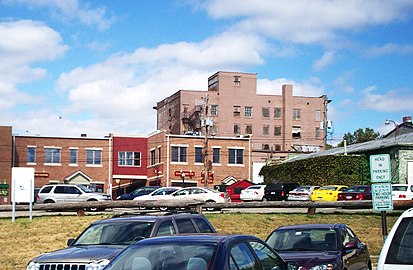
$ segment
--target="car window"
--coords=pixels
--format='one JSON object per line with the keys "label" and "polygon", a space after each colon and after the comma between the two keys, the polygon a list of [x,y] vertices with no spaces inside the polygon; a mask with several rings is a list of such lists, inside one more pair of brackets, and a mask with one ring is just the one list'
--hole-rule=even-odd
{"label": "car window", "polygon": [[241,243],[231,248],[229,261],[230,269],[231,270],[251,270],[260,269],[260,268],[257,262],[255,261],[254,256],[251,251],[248,247],[246,243]]}
{"label": "car window", "polygon": [[407,186],[394,186],[393,184],[392,189],[394,191],[407,191]]}
{"label": "car window", "polygon": [[179,233],[195,233],[197,232],[196,229],[190,219],[175,219],[175,222],[178,228]]}
{"label": "car window", "polygon": [[201,233],[212,233],[214,232],[207,222],[204,219],[200,218],[195,218],[192,220],[194,220],[199,229]]}
{"label": "car window", "polygon": [[53,187],[54,186],[46,186],[48,187],[44,187],[39,193],[49,193]]}
{"label": "car window", "polygon": [[163,221],[160,225],[156,234],[158,236],[165,235],[169,235],[176,234],[175,229],[171,220],[167,220],[169,221]]}
{"label": "car window", "polygon": [[270,270],[274,269],[275,266],[279,266],[281,265],[281,261],[277,255],[266,246],[263,244],[259,242],[254,241],[250,241],[249,243],[255,252],[260,261],[262,265],[264,270]]}
{"label": "car window", "polygon": [[175,191],[174,196],[178,196],[187,195],[189,194],[189,191],[187,190],[180,190],[176,192]]}
{"label": "car window", "polygon": [[75,187],[73,187],[69,186],[68,188],[67,186],[66,193],[69,194],[80,194],[80,191]]}
{"label": "car window", "polygon": [[403,218],[398,227],[391,242],[387,256],[385,260],[385,264],[413,265],[413,216],[408,218]]}
{"label": "car window", "polygon": [[57,194],[66,194],[67,192],[67,190],[65,186],[56,186],[54,190],[54,193]]}
{"label": "car window", "polygon": [[207,192],[201,189],[192,189],[191,192],[191,194],[202,194]]}
{"label": "car window", "polygon": [[343,228],[342,231],[342,245],[344,246],[348,243],[352,242],[356,242],[357,240],[354,233],[350,230],[347,228]]}

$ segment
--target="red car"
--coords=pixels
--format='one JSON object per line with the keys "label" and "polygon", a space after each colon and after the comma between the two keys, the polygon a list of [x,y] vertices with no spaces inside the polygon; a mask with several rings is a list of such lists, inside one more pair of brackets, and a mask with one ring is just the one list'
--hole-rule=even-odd
{"label": "red car", "polygon": [[337,201],[359,200],[370,200],[372,199],[371,188],[369,185],[359,185],[357,186],[351,186],[344,190],[340,193],[338,195]]}

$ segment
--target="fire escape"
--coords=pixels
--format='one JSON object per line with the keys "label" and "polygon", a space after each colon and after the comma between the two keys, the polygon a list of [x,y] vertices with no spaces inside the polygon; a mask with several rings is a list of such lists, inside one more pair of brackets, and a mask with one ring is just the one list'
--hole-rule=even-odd
{"label": "fire escape", "polygon": [[182,113],[182,120],[184,127],[183,134],[188,134],[192,133],[193,134],[197,133],[201,134],[201,118],[202,106],[200,105],[195,105],[190,112],[189,110],[188,112],[188,107],[184,107],[184,111]]}

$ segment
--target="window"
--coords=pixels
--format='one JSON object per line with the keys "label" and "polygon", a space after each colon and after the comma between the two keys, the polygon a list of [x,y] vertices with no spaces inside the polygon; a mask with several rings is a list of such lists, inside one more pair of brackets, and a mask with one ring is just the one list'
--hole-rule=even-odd
{"label": "window", "polygon": [[45,163],[61,164],[61,150],[60,148],[48,147],[46,148],[45,149]]}
{"label": "window", "polygon": [[275,126],[274,129],[274,135],[276,136],[280,136],[282,132],[281,127],[282,126]]}
{"label": "window", "polygon": [[195,233],[197,232],[194,225],[191,221],[192,220],[186,219],[176,219],[175,222],[178,228],[178,231],[181,233]]}
{"label": "window", "polygon": [[150,164],[153,165],[156,163],[155,149],[151,149],[150,152]]}
{"label": "window", "polygon": [[269,125],[264,125],[263,128],[263,135],[269,135]]}
{"label": "window", "polygon": [[230,270],[236,270],[241,269],[250,270],[259,269],[253,255],[252,252],[246,243],[240,243],[231,248],[230,255],[230,263],[229,261]]}
{"label": "window", "polygon": [[159,236],[166,235],[170,235],[175,234],[175,230],[172,221],[163,221],[159,226],[159,227],[158,231],[156,235]]}
{"label": "window", "polygon": [[237,117],[241,116],[240,115],[241,107],[239,106],[233,106],[233,115]]}
{"label": "window", "polygon": [[219,164],[221,163],[220,160],[220,150],[222,149],[218,148],[212,148],[213,154],[212,158],[212,162],[215,164]]}
{"label": "window", "polygon": [[292,129],[292,137],[295,138],[301,138],[301,127],[299,126],[293,126]]}
{"label": "window", "polygon": [[214,122],[212,126],[209,126],[209,131],[211,135],[213,135],[217,134],[217,130],[218,130],[216,122],[215,124]]}
{"label": "window", "polygon": [[266,246],[259,242],[254,241],[250,241],[249,243],[257,255],[259,259],[259,260],[263,266],[263,269],[267,270],[273,269],[277,269],[276,265],[277,266],[281,267],[281,262],[278,256],[274,253]]}
{"label": "window", "polygon": [[234,76],[234,85],[236,86],[240,86],[241,82],[240,80],[240,76]]}
{"label": "window", "polygon": [[239,135],[241,133],[240,130],[240,126],[238,124],[234,124],[234,135]]}
{"label": "window", "polygon": [[121,166],[133,166],[138,167],[136,166],[141,166],[141,152],[122,151],[119,151],[118,154],[118,165]]}
{"label": "window", "polygon": [[275,146],[275,151],[281,151],[281,145],[277,144],[275,144],[274,148]]}
{"label": "window", "polygon": [[279,119],[281,118],[282,114],[281,108],[276,107],[275,109],[274,107],[274,118]]}
{"label": "window", "polygon": [[172,162],[187,162],[187,147],[183,146],[172,146]]}
{"label": "window", "polygon": [[316,126],[315,131],[316,138],[320,138],[321,136],[320,128],[318,126],[317,128]]}
{"label": "window", "polygon": [[217,116],[218,114],[218,105],[211,105],[210,108],[210,115],[213,116]]}
{"label": "window", "polygon": [[233,148],[228,150],[228,164],[243,164],[243,149],[235,148]]}
{"label": "window", "polygon": [[267,118],[269,118],[270,114],[270,112],[269,108],[262,108],[262,117]]}
{"label": "window", "polygon": [[293,109],[293,120],[300,120],[301,118],[301,110],[299,109]]}
{"label": "window", "polygon": [[71,148],[69,149],[70,153],[70,164],[77,164],[78,162],[78,149],[76,148]]}
{"label": "window", "polygon": [[269,144],[262,144],[262,150],[269,150],[270,148],[269,149]]}
{"label": "window", "polygon": [[248,118],[252,118],[253,116],[253,107],[247,106],[246,105],[245,110],[244,116]]}
{"label": "window", "polygon": [[200,233],[214,233],[213,229],[212,229],[204,219],[200,218],[195,218],[192,220],[194,220],[200,231]]}
{"label": "window", "polygon": [[98,149],[87,149],[86,152],[86,164],[89,165],[101,165],[102,163],[102,150]]}
{"label": "window", "polygon": [[36,163],[36,147],[30,146],[27,149],[27,162],[30,163]]}
{"label": "window", "polygon": [[158,163],[161,163],[162,161],[162,152],[161,147],[158,147]]}
{"label": "window", "polygon": [[195,147],[195,163],[203,163],[203,147]]}
{"label": "window", "polygon": [[245,134],[252,134],[252,125],[246,125],[245,128]]}
{"label": "window", "polygon": [[316,122],[317,121],[321,121],[321,111],[320,110],[316,110],[315,113]]}

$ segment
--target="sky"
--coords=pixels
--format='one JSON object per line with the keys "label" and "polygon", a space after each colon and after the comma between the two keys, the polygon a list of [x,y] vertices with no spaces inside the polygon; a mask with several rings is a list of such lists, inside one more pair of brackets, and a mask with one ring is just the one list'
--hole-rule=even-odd
{"label": "sky", "polygon": [[281,94],[281,85],[293,84],[293,95],[316,97],[325,95],[332,100],[328,107],[328,118],[334,124],[327,141],[333,144],[342,140],[344,134],[359,129],[371,128],[383,135],[394,128],[394,124],[385,125],[386,118],[399,124],[404,116],[413,116],[413,1],[409,0],[230,0],[111,0],[0,0],[0,125],[13,127],[13,134],[49,136],[78,136],[85,133],[90,137],[104,137],[110,133],[126,135],[148,135],[156,130],[156,103],[179,90],[207,90],[207,78],[218,71],[227,71],[256,73],[258,94]]}

